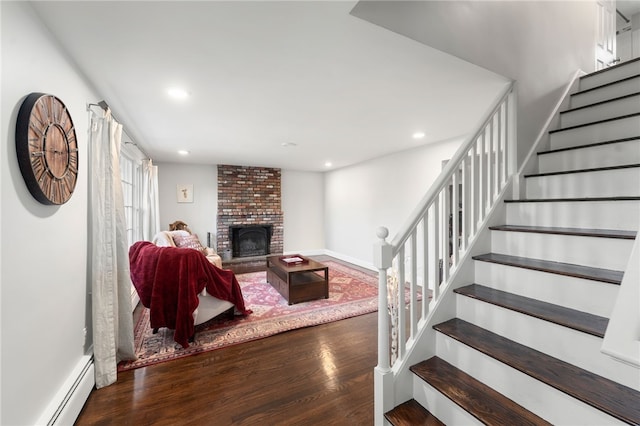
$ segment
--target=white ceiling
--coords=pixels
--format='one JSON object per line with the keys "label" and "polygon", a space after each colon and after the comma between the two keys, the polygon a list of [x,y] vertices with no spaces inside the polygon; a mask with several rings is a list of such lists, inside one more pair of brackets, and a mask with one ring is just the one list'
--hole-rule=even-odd
{"label": "white ceiling", "polygon": [[[470,131],[506,81],[502,77],[350,15],[355,2],[327,1],[282,2],[262,1],[252,2],[84,1],[33,1],[34,9],[124,125],[126,133],[156,161],[279,167],[292,170],[323,171],[327,160],[338,168],[424,144],[458,137]],[[165,95],[169,86],[181,86],[191,93],[186,100],[178,102]],[[427,134],[423,140],[414,140],[411,135],[420,130]],[[178,149],[190,150],[190,156],[179,157]],[[297,145],[283,147],[283,142]]]}

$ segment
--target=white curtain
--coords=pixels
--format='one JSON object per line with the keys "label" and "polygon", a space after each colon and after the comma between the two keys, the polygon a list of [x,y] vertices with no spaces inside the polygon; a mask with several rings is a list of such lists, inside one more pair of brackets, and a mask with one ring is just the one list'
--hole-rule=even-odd
{"label": "white curtain", "polygon": [[161,230],[160,226],[159,213],[158,178],[158,167],[154,166],[151,159],[143,161],[143,187],[142,192],[143,196],[142,205],[143,216],[142,221],[142,231],[144,240],[151,241],[156,234]]}
{"label": "white curtain", "polygon": [[101,388],[117,381],[117,363],[121,360],[135,359],[133,336],[133,322],[131,304],[131,284],[129,268],[128,247],[119,161],[122,129],[108,110],[103,114],[91,113],[91,120],[89,144],[91,152],[90,177],[90,201],[92,285],[92,305],[94,360],[96,387]]}

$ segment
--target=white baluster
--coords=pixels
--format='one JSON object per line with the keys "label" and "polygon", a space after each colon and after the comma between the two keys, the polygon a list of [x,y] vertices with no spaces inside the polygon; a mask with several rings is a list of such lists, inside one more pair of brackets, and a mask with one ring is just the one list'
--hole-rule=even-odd
{"label": "white baluster", "polygon": [[424,257],[423,266],[423,279],[422,302],[422,318],[426,319],[429,309],[429,290],[430,286],[429,284],[430,260],[429,253],[430,255],[429,246],[429,209],[426,209],[422,217],[423,229],[423,259]]}
{"label": "white baluster", "polygon": [[439,296],[439,291],[441,280],[440,257],[440,244],[439,240],[440,236],[440,210],[439,195],[435,197],[434,202],[432,207],[434,216],[434,230],[433,234],[434,242],[434,253],[432,259],[434,263],[434,269],[433,269],[435,278],[434,283],[434,295],[433,293],[434,300],[437,300]]}
{"label": "white baluster", "polygon": [[479,176],[478,189],[478,221],[476,226],[479,227],[484,218],[485,214],[485,208],[487,187],[486,174],[485,141],[485,130],[483,130],[479,143],[479,171],[478,178]]}
{"label": "white baluster", "polygon": [[470,185],[470,199],[468,212],[470,220],[470,235],[475,235],[478,223],[477,214],[477,210],[478,194],[480,181],[478,177],[479,173],[477,163],[477,139],[472,142],[471,152]]}
{"label": "white baluster", "polygon": [[442,219],[440,223],[441,227],[440,232],[441,232],[442,254],[442,259],[443,283],[448,282],[449,276],[449,263],[450,255],[449,246],[451,237],[449,234],[451,208],[450,207],[451,198],[449,189],[452,181],[449,181],[440,194],[443,198],[442,209],[443,210]]}
{"label": "white baluster", "polygon": [[497,192],[499,193],[503,183],[504,179],[504,172],[503,167],[504,165],[502,156],[504,151],[503,146],[503,123],[502,121],[503,105],[501,105],[497,112],[497,130],[498,134],[497,138],[496,161],[498,165],[497,170],[497,177],[496,182]]}
{"label": "white baluster", "polygon": [[410,258],[411,267],[410,290],[410,313],[411,321],[410,338],[415,339],[417,335],[417,324],[418,320],[417,299],[417,231],[415,228],[411,235],[411,242],[410,249],[411,253]]}
{"label": "white baluster", "polygon": [[452,265],[456,265],[458,263],[459,247],[458,243],[459,227],[459,179],[459,168],[456,168],[452,177],[452,185],[451,218],[450,228],[452,233],[450,242],[452,250],[451,255],[451,259]]}
{"label": "white baluster", "polygon": [[494,190],[493,192],[494,185],[493,181],[495,164],[494,165],[493,152],[494,133],[493,122],[493,116],[488,125],[488,131],[487,162],[487,193],[486,208],[484,213],[485,217],[491,207],[494,195]]}
{"label": "white baluster", "polygon": [[407,339],[406,334],[406,309],[405,286],[406,281],[405,270],[405,248],[404,244],[400,248],[396,260],[398,283],[397,288],[398,286],[397,299],[396,304],[398,308],[397,328],[398,332],[398,357],[402,358],[406,352],[406,343]]}
{"label": "white baluster", "polygon": [[463,160],[461,169],[462,173],[461,184],[462,182],[462,193],[460,214],[462,218],[461,225],[462,226],[461,233],[461,244],[460,249],[465,253],[468,242],[468,222],[469,214],[467,211],[469,208],[469,176],[468,167],[469,155],[466,155]]}

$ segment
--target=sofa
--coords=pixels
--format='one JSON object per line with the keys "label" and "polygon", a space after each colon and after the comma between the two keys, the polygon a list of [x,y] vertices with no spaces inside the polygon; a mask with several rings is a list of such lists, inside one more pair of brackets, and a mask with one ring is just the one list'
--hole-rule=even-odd
{"label": "sofa", "polygon": [[172,231],[162,231],[156,234],[152,240],[153,244],[162,247],[170,247],[187,248],[199,250],[203,253],[210,262],[220,268],[222,268],[222,259],[212,248],[203,246],[200,242],[197,234],[192,234],[185,230],[176,230]]}

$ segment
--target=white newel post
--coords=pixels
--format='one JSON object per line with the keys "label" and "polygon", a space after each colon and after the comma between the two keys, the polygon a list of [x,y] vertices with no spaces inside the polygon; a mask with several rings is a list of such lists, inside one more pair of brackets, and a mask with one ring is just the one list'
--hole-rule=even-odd
{"label": "white newel post", "polygon": [[392,266],[393,252],[393,248],[386,240],[389,233],[388,229],[384,227],[377,228],[376,234],[379,239],[374,246],[374,264],[379,273],[378,306],[378,363],[374,371],[374,413],[375,425],[380,426],[384,424],[384,413],[392,408],[394,404],[393,391],[393,375],[390,367],[389,344],[389,322],[387,292],[387,269]]}

